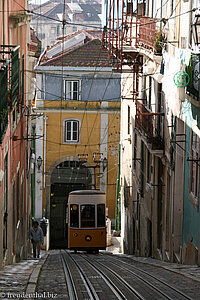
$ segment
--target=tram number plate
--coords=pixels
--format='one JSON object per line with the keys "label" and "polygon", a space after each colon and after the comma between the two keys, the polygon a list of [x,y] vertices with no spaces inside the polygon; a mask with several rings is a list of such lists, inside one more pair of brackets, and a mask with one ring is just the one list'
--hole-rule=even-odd
{"label": "tram number plate", "polygon": [[90,276],[87,278],[94,279],[101,278],[103,277],[97,275],[95,276]]}

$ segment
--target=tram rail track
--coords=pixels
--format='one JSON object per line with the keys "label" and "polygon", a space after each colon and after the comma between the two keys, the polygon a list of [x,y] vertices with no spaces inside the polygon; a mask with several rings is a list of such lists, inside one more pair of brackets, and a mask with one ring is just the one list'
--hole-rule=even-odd
{"label": "tram rail track", "polygon": [[[178,289],[172,286],[166,282],[162,280],[156,276],[152,274],[150,274],[146,271],[137,267],[132,265],[131,268],[142,274],[146,274],[145,275],[154,279],[179,294],[183,297],[185,297],[182,299],[192,300],[194,300],[193,299]],[[120,260],[121,263],[130,267],[130,264],[122,260]],[[125,269],[133,274],[135,274],[135,272],[129,268],[125,268]],[[105,254],[108,256],[112,256],[112,257],[116,262],[117,260],[117,258],[114,258],[113,255]],[[113,262],[114,261],[110,262],[113,263]],[[137,276],[139,276],[138,274]]]}
{"label": "tram rail track", "polygon": [[[109,269],[110,273],[112,273],[121,283],[133,293],[134,297],[137,297],[137,299],[145,300],[145,298],[130,285],[120,276],[114,271],[108,268],[104,266],[107,270]],[[115,288],[116,289],[123,295],[123,298],[121,299],[129,299],[125,297],[116,285],[109,279],[108,275],[103,272],[102,270],[98,269],[99,274],[100,273],[109,280],[109,281]],[[95,270],[97,271],[97,267],[90,261],[87,259],[82,255],[80,255],[83,259],[87,261],[90,265],[92,265]]]}
{"label": "tram rail track", "polygon": [[[122,280],[124,279],[109,267],[108,268],[108,264],[114,265],[115,269],[117,267],[128,272],[130,275],[130,273],[142,282],[147,285],[161,295],[166,299],[172,300],[177,299],[184,299],[191,300],[193,299],[179,290],[173,287],[167,283],[161,280],[155,276],[145,271],[141,270],[137,267],[137,272],[140,272],[140,275],[135,272],[129,268],[123,267],[121,265],[122,260],[120,260],[120,267],[119,265],[119,261],[116,262],[118,263],[113,263],[113,261],[106,262],[106,266],[105,264],[93,259],[93,263],[94,262],[111,271],[118,275]],[[155,286],[155,281],[159,282],[163,286]],[[150,278],[146,279],[145,278],[141,276],[141,273],[144,277],[144,274]],[[154,281],[155,279],[154,284],[150,282],[150,280],[151,282],[153,277]],[[90,261],[87,261],[91,263],[91,255],[90,257]],[[167,286],[168,292],[165,291]],[[134,269],[136,267],[130,266]],[[168,295],[172,293],[174,295]],[[88,260],[88,259],[84,257],[84,258]],[[148,298],[144,298],[142,299],[146,299]]]}
{"label": "tram rail track", "polygon": [[[125,293],[122,291],[120,289],[109,277],[106,273],[95,266],[94,266],[86,259],[81,255],[76,255],[78,254],[74,255],[76,258],[80,258],[86,262],[87,262],[87,266],[88,268],[88,264],[93,269],[95,273],[99,275],[99,278],[103,279],[104,282],[110,290],[115,298],[114,299],[122,300],[135,299],[145,300],[137,291],[130,286],[129,287],[129,293]],[[65,253],[69,259],[73,262],[80,271],[83,276],[84,276],[85,280],[89,286],[92,291],[90,299],[105,299],[105,294],[101,292],[101,296],[98,296],[96,291],[94,287],[92,287],[92,284],[88,278],[93,276],[87,276],[85,272],[81,266],[80,259],[76,260],[69,252],[65,251]],[[121,281],[121,277],[120,280],[121,282],[117,281],[118,285],[123,285],[123,288],[127,288],[127,284],[125,280]],[[75,298],[69,298],[72,299],[77,299]],[[126,296],[129,295],[129,297]],[[66,263],[67,265],[67,260]],[[130,293],[131,290],[131,295]]]}
{"label": "tram rail track", "polygon": [[[68,289],[69,295],[70,300],[79,300],[80,298],[79,292],[80,284],[75,283],[74,277],[72,274],[72,266],[70,266],[70,264],[72,261],[76,269],[84,286],[88,296],[90,300],[100,300],[95,290],[87,277],[85,273],[75,260],[71,259],[71,261],[67,260],[66,257],[65,252],[61,252],[61,257],[62,263]],[[73,274],[75,270],[73,267]]]}
{"label": "tram rail track", "polygon": [[[148,299],[162,299],[175,300],[183,299],[192,300],[192,298],[176,288],[152,274],[133,265],[131,265],[120,259],[120,260],[110,255],[103,254],[97,255],[73,254],[66,250],[62,250],[60,253],[66,280],[70,300],[90,299],[91,300],[104,300],[106,294],[106,298],[122,300],[137,299],[143,300]],[[80,290],[80,284],[82,287]]]}

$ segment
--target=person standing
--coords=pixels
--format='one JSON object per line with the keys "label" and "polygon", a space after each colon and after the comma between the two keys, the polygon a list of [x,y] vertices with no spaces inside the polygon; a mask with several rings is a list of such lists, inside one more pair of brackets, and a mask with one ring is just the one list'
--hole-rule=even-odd
{"label": "person standing", "polygon": [[33,257],[36,258],[36,249],[37,251],[37,258],[40,258],[40,252],[41,244],[45,243],[44,242],[44,238],[42,229],[39,225],[38,221],[34,221],[33,226],[30,231],[30,239],[32,243],[33,247]]}

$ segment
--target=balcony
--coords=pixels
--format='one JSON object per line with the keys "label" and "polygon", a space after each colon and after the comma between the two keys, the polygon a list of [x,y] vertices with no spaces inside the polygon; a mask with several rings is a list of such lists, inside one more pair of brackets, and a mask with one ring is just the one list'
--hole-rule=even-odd
{"label": "balcony", "polygon": [[189,83],[186,90],[187,94],[191,96],[193,98],[198,101],[200,101],[200,54],[192,54],[191,56],[191,60],[189,66],[187,66],[186,71],[188,74],[190,78],[190,82]]}
{"label": "balcony", "polygon": [[156,20],[152,18],[148,17],[141,17],[140,20],[139,27],[139,31],[138,46],[142,48],[148,49],[154,52],[156,51],[155,46],[155,39],[157,31],[156,30]]}
{"label": "balcony", "polygon": [[0,62],[1,66],[7,66],[8,74],[7,80],[8,88],[8,104],[12,107],[13,107],[17,100],[18,102],[20,98],[20,67],[19,50],[19,46],[0,45]]}
{"label": "balcony", "polygon": [[102,37],[102,46],[106,48],[111,55],[115,56],[118,60],[118,71],[122,72],[123,68],[123,65],[128,65],[132,66],[136,61],[137,57],[140,55],[145,55],[155,60],[154,54],[161,55],[165,42],[165,37],[161,30],[156,30],[158,24],[158,19],[144,16],[145,12],[146,2],[145,0],[137,1],[131,0],[127,0],[124,2],[112,0],[109,1],[103,0],[103,13],[102,20],[103,18],[104,31]]}
{"label": "balcony", "polygon": [[8,123],[8,72],[7,67],[4,67],[0,69],[0,109],[0,144],[2,141],[2,139],[7,127]]}
{"label": "balcony", "polygon": [[147,141],[151,145],[151,149],[154,150],[163,150],[164,148],[163,133],[163,114],[161,113],[154,113],[149,109],[142,103],[137,100],[136,103],[136,113],[135,126],[141,133]]}

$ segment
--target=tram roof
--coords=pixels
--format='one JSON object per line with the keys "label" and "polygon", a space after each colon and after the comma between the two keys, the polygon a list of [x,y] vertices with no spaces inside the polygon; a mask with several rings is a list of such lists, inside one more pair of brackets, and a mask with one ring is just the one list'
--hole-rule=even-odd
{"label": "tram roof", "polygon": [[75,190],[77,191],[73,191],[68,194],[71,195],[86,195],[91,194],[89,195],[100,194],[105,195],[105,193],[99,190]]}

